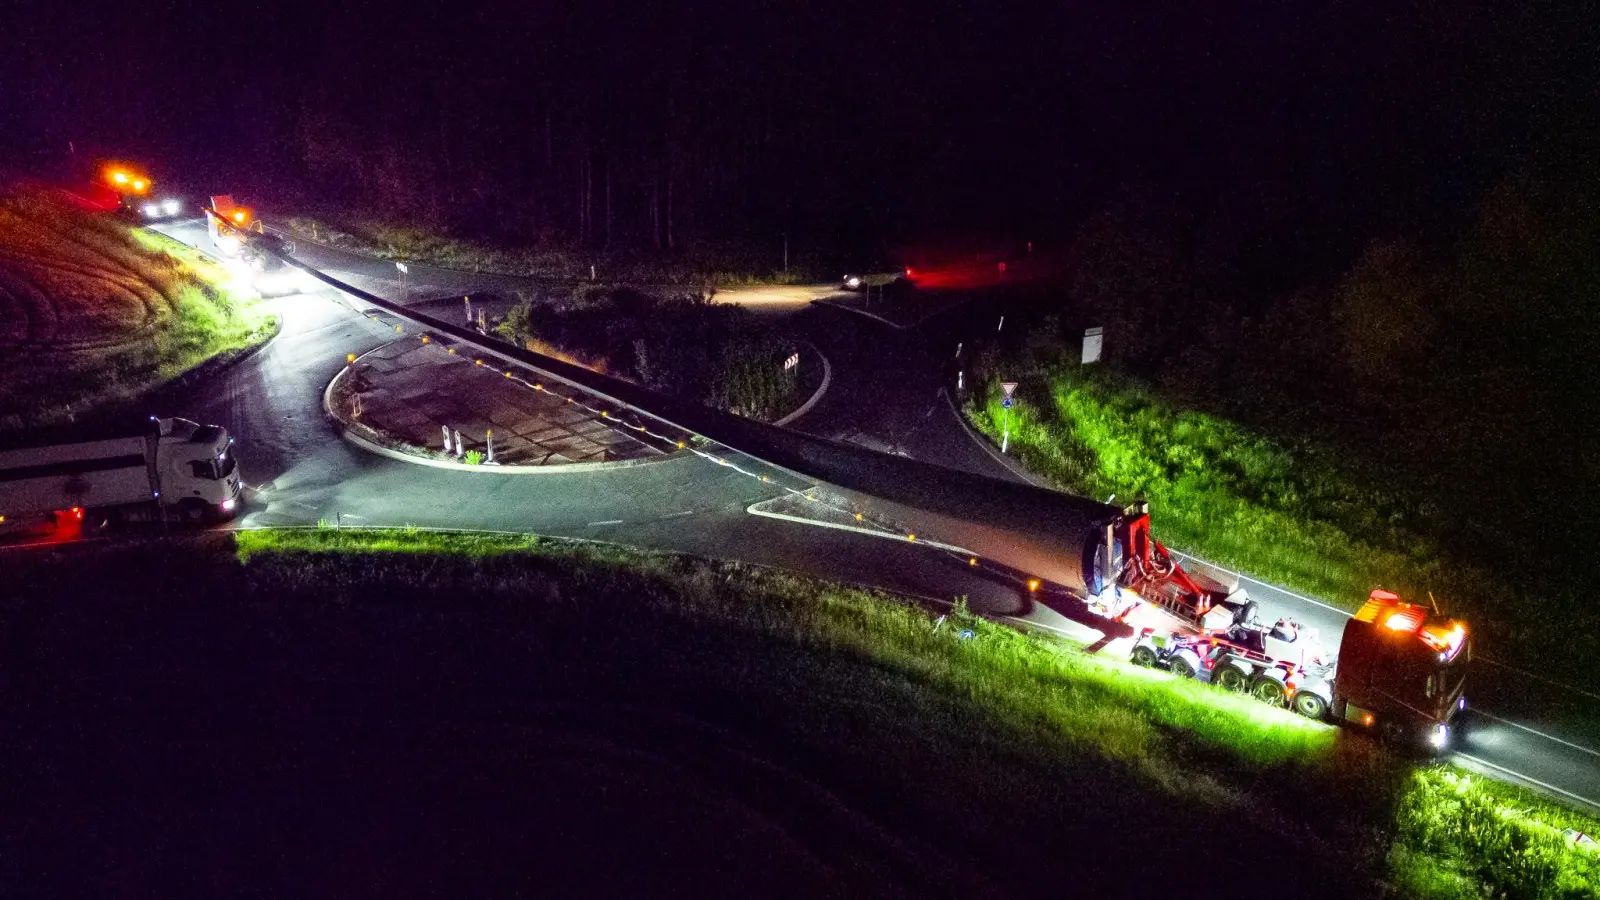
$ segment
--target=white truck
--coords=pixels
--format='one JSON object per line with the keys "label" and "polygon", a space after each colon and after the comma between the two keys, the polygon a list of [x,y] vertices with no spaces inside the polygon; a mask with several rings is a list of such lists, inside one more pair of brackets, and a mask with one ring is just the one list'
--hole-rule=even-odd
{"label": "white truck", "polygon": [[177,518],[196,523],[218,522],[235,516],[240,505],[240,480],[231,438],[225,429],[180,418],[152,419],[143,434],[100,440],[0,450],[0,531],[31,530],[43,527],[96,528],[121,520]]}

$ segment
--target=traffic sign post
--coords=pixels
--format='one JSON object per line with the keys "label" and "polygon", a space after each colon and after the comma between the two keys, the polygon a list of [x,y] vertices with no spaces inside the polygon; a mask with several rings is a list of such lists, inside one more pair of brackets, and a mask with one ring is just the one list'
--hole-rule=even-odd
{"label": "traffic sign post", "polygon": [[1092,327],[1085,330],[1083,340],[1081,358],[1081,364],[1088,365],[1099,361],[1102,353],[1104,327]]}
{"label": "traffic sign post", "polygon": [[1004,396],[1002,401],[1003,415],[1003,424],[1002,453],[1007,453],[1009,440],[1009,411],[1014,402],[1014,392],[1018,384],[1010,381],[1001,384]]}

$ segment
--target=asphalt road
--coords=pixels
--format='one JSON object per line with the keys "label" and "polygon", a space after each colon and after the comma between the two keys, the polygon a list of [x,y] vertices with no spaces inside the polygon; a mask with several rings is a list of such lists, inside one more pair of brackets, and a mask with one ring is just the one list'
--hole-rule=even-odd
{"label": "asphalt road", "polygon": [[[393,329],[367,319],[335,292],[326,289],[274,300],[284,332],[262,352],[218,380],[200,386],[171,413],[224,425],[238,438],[242,470],[255,489],[243,525],[299,525],[329,522],[520,531],[599,540],[776,566],[944,601],[964,595],[975,609],[1090,642],[1100,637],[1062,609],[972,571],[949,556],[910,543],[750,516],[745,507],[809,485],[748,458],[731,457],[742,469],[770,476],[771,484],[696,456],[674,456],[657,463],[603,471],[512,476],[430,469],[366,454],[342,440],[322,413],[321,393],[351,352],[361,353],[393,337]],[[910,330],[894,329],[844,310],[817,304],[797,314],[794,324],[828,355],[834,370],[833,386],[819,405],[794,425],[801,430],[993,477],[1024,478],[998,454],[968,433],[942,391],[957,342],[990,326],[1000,311],[975,300]],[[1457,757],[1467,766],[1529,784],[1600,813],[1600,695],[1492,664],[1477,665]],[[379,296],[401,298],[398,273],[391,263],[301,242],[297,258]],[[1347,614],[1331,606],[1241,575],[1264,618],[1293,617],[1335,643]],[[475,274],[411,265],[405,299],[416,302],[482,291],[505,293],[537,284],[509,276]],[[163,225],[160,230],[206,250],[204,226],[196,221]],[[783,309],[799,308],[799,297],[784,297]]]}

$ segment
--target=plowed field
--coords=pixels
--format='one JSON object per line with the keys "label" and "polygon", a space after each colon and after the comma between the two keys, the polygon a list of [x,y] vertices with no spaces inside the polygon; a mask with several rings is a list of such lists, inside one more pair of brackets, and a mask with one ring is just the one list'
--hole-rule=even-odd
{"label": "plowed field", "polygon": [[0,198],[0,433],[74,420],[99,405],[131,398],[204,362],[215,354],[237,350],[257,339],[262,323],[251,298],[235,291],[224,270],[150,232],[135,229],[114,218],[81,213],[36,193]]}

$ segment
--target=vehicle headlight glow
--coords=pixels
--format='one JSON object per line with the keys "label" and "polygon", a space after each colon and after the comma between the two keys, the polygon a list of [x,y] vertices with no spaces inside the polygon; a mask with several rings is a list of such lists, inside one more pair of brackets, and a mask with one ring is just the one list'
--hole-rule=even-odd
{"label": "vehicle headlight glow", "polygon": [[168,215],[176,215],[181,209],[181,202],[176,199],[168,199],[162,205],[164,212]]}
{"label": "vehicle headlight glow", "polygon": [[1443,724],[1438,724],[1429,737],[1429,742],[1431,746],[1437,749],[1443,749],[1449,744],[1449,729],[1447,725]]}
{"label": "vehicle headlight glow", "polygon": [[850,287],[854,288],[861,286],[861,279],[856,276],[851,276],[846,279],[846,284]]}
{"label": "vehicle headlight glow", "polygon": [[160,215],[161,209],[159,205],[154,203],[146,203],[143,208],[144,215],[150,218],[154,218]]}
{"label": "vehicle headlight glow", "polygon": [[228,498],[221,502],[219,505],[222,511],[231,512],[235,507],[237,502],[235,498]]}

